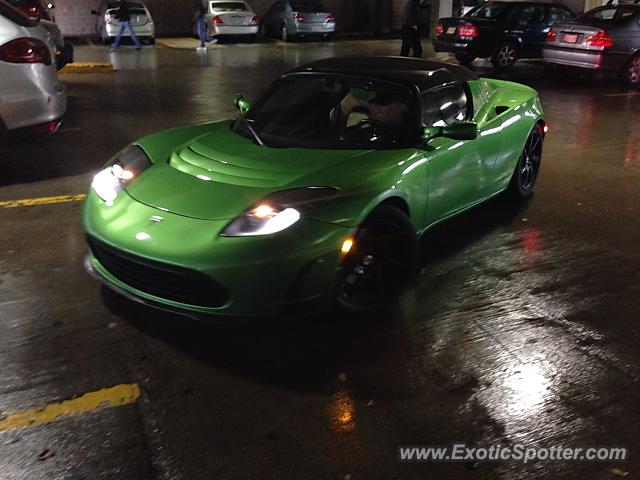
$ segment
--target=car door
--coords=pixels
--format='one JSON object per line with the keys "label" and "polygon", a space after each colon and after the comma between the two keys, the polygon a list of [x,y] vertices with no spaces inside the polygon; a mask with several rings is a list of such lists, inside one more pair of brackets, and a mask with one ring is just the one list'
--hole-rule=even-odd
{"label": "car door", "polygon": [[[486,183],[483,173],[483,162],[479,147],[482,137],[471,140],[455,140],[442,137],[435,138],[425,144],[425,157],[427,161],[428,189],[429,188],[426,225],[430,225],[454,214],[481,200],[485,196]],[[427,126],[443,127],[459,121],[470,119],[473,112],[473,103],[468,89],[465,84],[457,83],[425,91],[422,95],[423,123]]]}
{"label": "car door", "polygon": [[519,39],[521,43],[519,56],[526,58],[533,58],[541,56],[546,37],[546,34],[549,30],[549,26],[547,21],[546,8],[545,4],[524,4],[519,6],[517,13],[510,28],[512,36]]}

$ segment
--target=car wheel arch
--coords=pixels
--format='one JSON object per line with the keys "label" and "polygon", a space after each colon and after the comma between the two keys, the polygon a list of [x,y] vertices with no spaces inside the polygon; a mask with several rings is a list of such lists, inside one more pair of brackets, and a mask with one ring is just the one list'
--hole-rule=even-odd
{"label": "car wheel arch", "polygon": [[406,215],[410,221],[414,222],[411,213],[410,203],[402,192],[396,191],[389,192],[386,192],[373,198],[362,211],[357,220],[357,225],[361,225],[375,209],[383,205],[390,206],[396,208]]}

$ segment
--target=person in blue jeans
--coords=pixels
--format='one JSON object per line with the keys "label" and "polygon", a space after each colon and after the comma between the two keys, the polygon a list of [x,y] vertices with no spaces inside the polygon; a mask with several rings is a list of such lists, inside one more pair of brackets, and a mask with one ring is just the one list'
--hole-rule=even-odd
{"label": "person in blue jeans", "polygon": [[206,52],[206,42],[211,42],[213,39],[213,37],[209,36],[207,31],[205,19],[206,9],[202,0],[195,0],[194,11],[194,21],[200,42],[200,46],[196,48],[196,52],[202,53]]}
{"label": "person in blue jeans", "polygon": [[121,37],[125,30],[125,28],[129,30],[130,35],[135,45],[136,50],[141,50],[141,45],[134,32],[130,24],[130,17],[129,6],[127,0],[119,0],[118,10],[116,14],[116,19],[119,21],[120,27],[116,37],[112,48],[115,49],[119,48]]}

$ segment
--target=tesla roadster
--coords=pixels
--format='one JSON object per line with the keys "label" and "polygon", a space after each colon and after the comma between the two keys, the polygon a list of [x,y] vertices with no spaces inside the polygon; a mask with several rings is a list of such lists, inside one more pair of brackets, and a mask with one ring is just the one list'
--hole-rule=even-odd
{"label": "tesla roadster", "polygon": [[150,135],[121,150],[94,179],[82,212],[89,250],[85,265],[90,273],[109,287],[135,301],[192,315],[269,316],[338,306],[353,311],[370,312],[393,303],[410,282],[416,261],[418,237],[432,226],[506,191],[505,198],[519,199],[531,195],[538,176],[546,126],[537,92],[524,85],[479,77],[463,67],[439,62],[395,57],[328,58],[295,69],[281,76],[255,104],[238,95],[234,101],[240,112],[237,119],[178,128]]}

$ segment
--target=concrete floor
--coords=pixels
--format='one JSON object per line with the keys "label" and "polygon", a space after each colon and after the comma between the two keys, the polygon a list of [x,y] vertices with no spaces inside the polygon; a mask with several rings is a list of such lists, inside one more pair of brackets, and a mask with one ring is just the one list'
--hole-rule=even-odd
{"label": "concrete floor", "polygon": [[[0,432],[0,479],[423,479],[602,479],[640,476],[640,328],[640,206],[640,94],[623,88],[614,77],[544,70],[539,63],[521,64],[504,77],[539,89],[550,127],[537,192],[526,206],[488,203],[428,234],[422,246],[426,259],[422,273],[389,322],[374,325],[348,318],[327,318],[240,328],[197,325],[131,305],[101,290],[81,269],[85,249],[77,202],[0,209],[0,417],[122,384],[138,384],[142,395],[130,405],[98,408],[42,425]],[[86,191],[92,174],[118,149],[138,137],[167,127],[233,116],[232,94],[240,92],[253,99],[281,72],[299,63],[330,55],[396,53],[397,41],[357,41],[321,44],[222,45],[204,55],[161,47],[110,53],[99,47],[77,47],[78,61],[113,61],[117,73],[65,75],[69,93],[69,113],[62,131],[44,140],[13,146],[9,159],[0,166],[0,201],[77,194]],[[575,446],[622,446],[630,448],[630,459],[623,462],[569,462],[399,463],[399,445],[449,445],[457,440],[474,446],[490,442]],[[479,64],[480,73],[494,74]]]}

